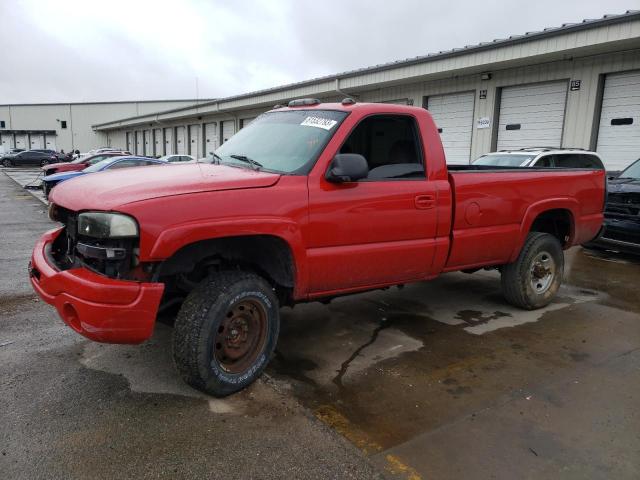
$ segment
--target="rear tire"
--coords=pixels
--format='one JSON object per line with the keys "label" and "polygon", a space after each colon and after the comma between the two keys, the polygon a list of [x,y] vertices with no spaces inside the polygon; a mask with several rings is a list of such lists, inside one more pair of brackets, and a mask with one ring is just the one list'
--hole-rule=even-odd
{"label": "rear tire", "polygon": [[531,232],[528,236],[516,261],[510,264],[504,265],[502,269],[501,281],[503,294],[506,300],[514,306],[528,310],[541,308],[549,304],[557,294],[563,278],[564,264],[564,256],[561,244],[557,238],[547,233]]}
{"label": "rear tire", "polygon": [[50,162],[47,160],[42,160],[40,164],[43,167],[49,164]]}
{"label": "rear tire", "polygon": [[177,368],[184,381],[195,388],[217,397],[222,397],[243,389],[259,377],[266,366],[275,348],[279,332],[279,307],[277,298],[270,284],[254,273],[241,271],[222,271],[211,275],[190,293],[183,304],[175,322],[173,338],[173,356]]}

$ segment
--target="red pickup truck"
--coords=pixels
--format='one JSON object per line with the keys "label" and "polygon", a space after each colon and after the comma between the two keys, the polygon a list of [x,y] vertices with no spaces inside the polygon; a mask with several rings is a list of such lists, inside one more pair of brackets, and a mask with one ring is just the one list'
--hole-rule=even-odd
{"label": "red pickup truck", "polygon": [[213,153],[209,163],[177,165],[161,169],[148,167],[94,174],[63,183],[51,193],[50,217],[64,225],[45,234],[35,246],[29,269],[32,286],[72,329],[94,341],[135,344],[151,337],[158,312],[172,305],[181,305],[174,327],[174,360],[181,375],[190,385],[219,397],[245,387],[261,374],[277,343],[280,306],[430,279],[443,272],[495,268],[500,270],[505,301],[527,310],[548,305],[557,292],[563,277],[563,249],[592,240],[602,224],[606,177],[603,170],[447,166],[437,128],[427,110],[407,106],[356,103],[349,99],[333,105],[303,98],[262,115]]}

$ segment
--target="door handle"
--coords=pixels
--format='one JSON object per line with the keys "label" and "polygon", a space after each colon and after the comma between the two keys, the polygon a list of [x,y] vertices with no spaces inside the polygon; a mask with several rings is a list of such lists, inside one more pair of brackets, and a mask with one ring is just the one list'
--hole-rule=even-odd
{"label": "door handle", "polygon": [[435,199],[433,195],[419,195],[414,198],[415,207],[418,209],[430,209],[435,207]]}

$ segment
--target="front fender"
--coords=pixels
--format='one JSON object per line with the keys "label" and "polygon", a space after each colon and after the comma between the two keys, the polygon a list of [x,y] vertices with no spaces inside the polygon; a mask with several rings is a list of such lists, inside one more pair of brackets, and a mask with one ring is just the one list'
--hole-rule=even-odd
{"label": "front fender", "polygon": [[266,235],[278,237],[289,246],[295,265],[295,289],[297,293],[306,292],[308,283],[308,275],[306,255],[302,233],[298,224],[290,219],[275,217],[248,218],[188,222],[173,226],[164,230],[156,239],[146,255],[141,256],[146,261],[162,261],[171,257],[180,249],[196,242],[232,237]]}

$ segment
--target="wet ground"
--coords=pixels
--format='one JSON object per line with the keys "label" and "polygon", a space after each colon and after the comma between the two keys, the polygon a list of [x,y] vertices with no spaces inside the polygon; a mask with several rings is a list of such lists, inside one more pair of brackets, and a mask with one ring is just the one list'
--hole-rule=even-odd
{"label": "wet ground", "polygon": [[[0,175],[2,195],[0,266],[4,275],[0,288],[0,424],[10,426],[0,432],[0,470],[21,478],[47,477],[46,473],[79,478],[98,472],[107,476],[129,471],[136,476],[247,478],[373,478],[377,475],[402,479],[494,478],[640,479],[640,297],[638,293],[640,262],[632,257],[573,249],[567,253],[566,283],[556,301],[542,311],[524,312],[507,306],[500,296],[499,277],[493,272],[447,274],[434,281],[338,299],[328,305],[310,304],[282,310],[281,338],[265,379],[247,391],[225,400],[211,400],[182,385],[172,368],[169,349],[171,329],[160,323],[153,339],[141,346],[101,345],[85,341],[62,326],[51,310],[32,296],[22,269],[35,234],[50,226],[40,206]],[[20,221],[14,226],[13,210],[20,211]]]}

